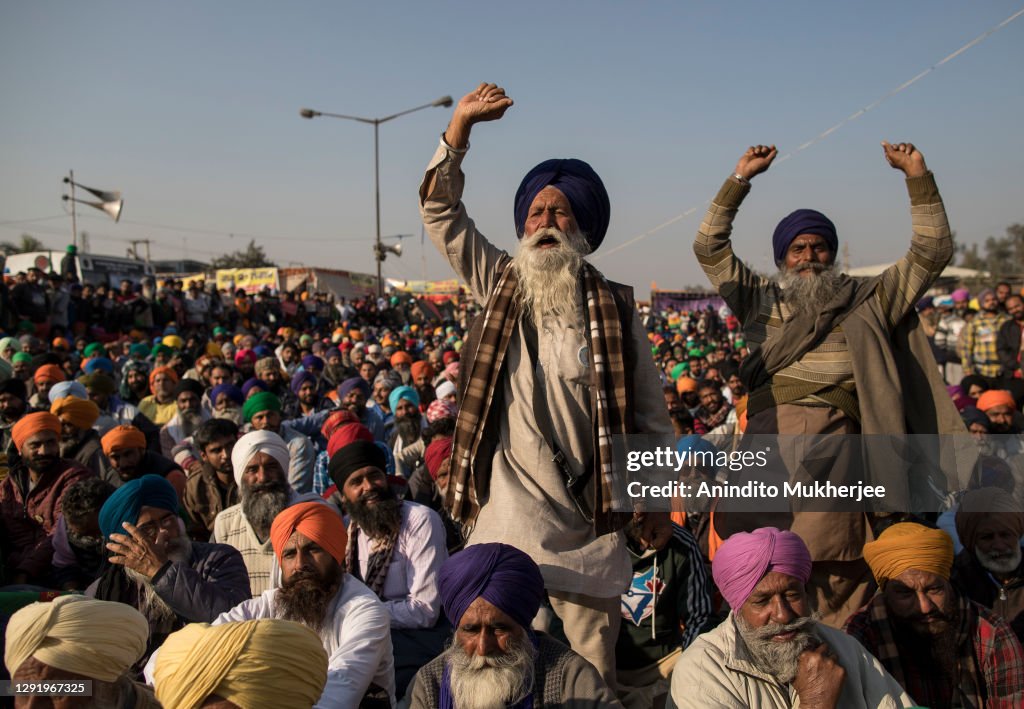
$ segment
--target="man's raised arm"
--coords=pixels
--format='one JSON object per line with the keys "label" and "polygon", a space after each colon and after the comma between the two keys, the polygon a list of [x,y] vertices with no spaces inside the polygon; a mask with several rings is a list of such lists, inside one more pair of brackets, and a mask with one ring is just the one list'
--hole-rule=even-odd
{"label": "man's raised arm", "polygon": [[495,267],[503,253],[487,241],[476,229],[461,201],[464,185],[464,177],[460,165],[469,145],[470,130],[475,123],[498,120],[513,103],[500,86],[484,83],[462,98],[456,106],[450,123],[433,158],[428,166],[420,188],[420,208],[424,226],[432,241],[448,260],[456,272],[468,285],[479,302],[485,302],[493,284]]}
{"label": "man's raised arm", "polygon": [[699,263],[712,284],[736,315],[744,322],[757,303],[757,295],[763,286],[763,279],[752,271],[734,254],[730,239],[733,221],[740,205],[750,189],[750,180],[767,169],[778,154],[775,146],[758,145],[750,147],[738,161],[734,174],[727,179],[710,205],[700,226],[694,245],[694,251]]}

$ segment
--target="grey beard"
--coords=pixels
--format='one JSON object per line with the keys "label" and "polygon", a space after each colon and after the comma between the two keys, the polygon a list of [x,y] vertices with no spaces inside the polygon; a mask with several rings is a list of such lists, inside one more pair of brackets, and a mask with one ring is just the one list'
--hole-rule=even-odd
{"label": "grey beard", "polygon": [[[788,684],[796,677],[799,659],[803,651],[817,646],[821,642],[810,632],[817,621],[814,616],[799,618],[789,624],[769,623],[761,628],[753,628],[736,612],[734,616],[737,628],[755,663],[761,670],[767,673],[783,684]],[[792,640],[785,642],[776,642],[771,639],[775,635],[796,630],[797,634]]]}
{"label": "grey beard", "polygon": [[202,423],[202,417],[201,413],[190,411],[179,412],[179,419],[181,423],[183,433],[185,438],[191,437]]}
{"label": "grey beard", "polygon": [[[537,231],[529,237],[523,237],[512,262],[518,278],[516,298],[538,326],[545,315],[577,323],[581,320],[579,285],[579,275],[584,263],[584,257],[589,251],[589,246],[583,234],[579,232],[565,233],[555,228],[549,227]],[[555,237],[559,242],[559,246],[547,249],[537,248],[536,244],[545,237]]]}
{"label": "grey beard", "polygon": [[[838,291],[843,279],[842,275],[836,269],[834,264],[828,265],[813,262],[791,269],[781,269],[776,280],[782,291],[782,300],[795,314],[820,312],[834,297]],[[801,272],[808,270],[814,271],[815,276],[801,276]]]}
{"label": "grey beard", "polygon": [[230,420],[238,426],[243,425],[243,410],[239,407],[226,407],[225,409],[219,410],[214,410],[212,417],[218,419]]}
{"label": "grey beard", "polygon": [[268,537],[270,528],[275,517],[287,507],[289,496],[289,486],[283,481],[251,487],[243,481],[240,493],[243,514],[252,527],[259,539],[264,540]]}
{"label": "grey beard", "polygon": [[534,670],[536,651],[525,633],[521,632],[519,636],[509,641],[507,651],[486,656],[468,655],[457,642],[453,642],[444,653],[444,661],[450,669],[450,682],[454,705],[460,709],[503,709],[507,706],[513,706],[532,693],[535,679]]}
{"label": "grey beard", "polygon": [[[173,622],[177,616],[176,612],[154,590],[150,579],[131,569],[125,567],[124,571],[129,579],[133,580],[141,589],[140,605],[139,611],[151,621],[157,627],[165,622]],[[191,559],[192,547],[191,540],[186,536],[182,535],[170,541],[167,548],[167,558],[174,563],[187,563]]]}
{"label": "grey beard", "polygon": [[1022,558],[1022,551],[1020,545],[1015,545],[1014,550],[1007,555],[1003,555],[997,556],[984,553],[975,546],[974,552],[981,566],[992,573],[1003,574],[1009,574],[1013,572],[1020,566]]}

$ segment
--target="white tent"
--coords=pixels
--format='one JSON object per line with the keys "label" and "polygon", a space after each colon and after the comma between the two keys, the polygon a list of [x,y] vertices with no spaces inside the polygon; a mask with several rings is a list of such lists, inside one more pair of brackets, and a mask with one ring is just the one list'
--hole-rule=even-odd
{"label": "white tent", "polygon": [[[960,280],[980,278],[989,278],[990,276],[988,272],[953,266],[947,266],[939,277],[945,279]],[[853,277],[872,277],[880,274],[895,263],[881,264],[854,268],[847,271],[847,274]]]}

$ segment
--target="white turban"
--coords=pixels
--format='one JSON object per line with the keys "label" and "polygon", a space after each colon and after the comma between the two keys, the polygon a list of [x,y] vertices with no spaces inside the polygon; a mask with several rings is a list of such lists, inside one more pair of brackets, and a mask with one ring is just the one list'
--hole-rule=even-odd
{"label": "white turban", "polygon": [[269,455],[279,462],[283,471],[287,474],[290,462],[290,454],[286,443],[279,435],[268,430],[250,432],[239,438],[233,449],[231,458],[234,478],[240,489],[244,470],[254,455],[261,452]]}
{"label": "white turban", "polygon": [[38,602],[22,608],[12,616],[6,631],[5,665],[12,676],[26,660],[33,657],[48,666],[106,682],[114,682],[143,656],[149,635],[149,624],[145,617],[132,606],[121,603],[97,600],[81,596],[69,595],[55,598],[52,602]]}
{"label": "white turban", "polygon": [[437,399],[443,399],[448,395],[457,393],[455,384],[446,379],[436,387],[435,394]]}

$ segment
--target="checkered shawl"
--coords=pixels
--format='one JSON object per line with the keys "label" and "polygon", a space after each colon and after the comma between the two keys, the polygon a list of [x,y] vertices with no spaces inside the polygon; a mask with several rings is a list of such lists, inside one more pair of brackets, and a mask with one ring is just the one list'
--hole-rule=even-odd
{"label": "checkered shawl", "polygon": [[[587,337],[590,355],[595,458],[593,462],[594,518],[595,534],[600,535],[621,529],[631,518],[630,506],[624,494],[626,487],[614,465],[611,437],[627,432],[627,399],[622,327],[614,296],[606,279],[591,264],[585,263],[582,274],[588,320]],[[498,387],[504,361],[514,328],[523,314],[515,294],[518,278],[510,258],[506,257],[498,265],[498,281],[488,300],[483,316],[484,324],[477,351],[471,365],[456,423],[451,462],[451,477],[446,496],[446,506],[454,520],[461,523],[467,536],[472,530],[489,482],[476,478],[473,464],[484,435],[485,424]]]}

